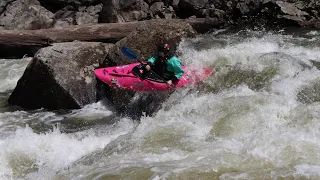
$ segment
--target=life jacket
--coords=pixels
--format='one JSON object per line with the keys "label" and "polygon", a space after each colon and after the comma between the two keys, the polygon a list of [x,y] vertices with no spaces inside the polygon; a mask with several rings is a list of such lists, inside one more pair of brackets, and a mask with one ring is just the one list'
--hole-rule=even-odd
{"label": "life jacket", "polygon": [[164,74],[165,73],[167,72],[167,65],[165,60],[161,61],[163,60],[159,60],[161,59],[158,57],[154,64],[152,69],[156,72],[154,73],[156,73],[162,77]]}

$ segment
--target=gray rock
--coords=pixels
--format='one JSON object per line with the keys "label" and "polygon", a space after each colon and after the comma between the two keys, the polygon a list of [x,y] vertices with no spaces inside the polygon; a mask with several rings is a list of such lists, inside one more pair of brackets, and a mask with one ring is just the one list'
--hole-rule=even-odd
{"label": "gray rock", "polygon": [[270,1],[268,2],[267,2],[262,5],[263,9],[260,10],[260,15],[259,21],[266,21],[263,23],[267,24],[279,26],[302,26],[306,20],[310,18],[311,17],[307,12],[303,11],[302,11],[293,4],[288,2],[282,1]]}
{"label": "gray rock", "polygon": [[250,10],[253,10],[249,8],[247,3],[245,2],[240,2],[236,5],[236,9],[238,9],[241,13],[242,15],[246,14],[250,12]]}
{"label": "gray rock", "polygon": [[102,9],[102,4],[99,4],[95,6],[84,7],[80,7],[77,9],[71,6],[68,6],[63,9],[60,10],[55,13],[55,19],[53,25],[53,27],[58,28],[64,27],[72,25],[94,24],[98,23],[99,14]]}
{"label": "gray rock", "polygon": [[113,0],[111,1],[106,1],[104,2],[102,10],[99,17],[99,22],[108,23],[125,22],[141,20],[147,18],[148,13],[149,9],[149,5],[145,2],[142,0]]}
{"label": "gray rock", "polygon": [[178,7],[179,1],[180,0],[172,0],[172,6],[174,7]]}
{"label": "gray rock", "polygon": [[151,16],[157,19],[171,19],[177,16],[175,14],[174,11],[174,10],[172,6],[166,7],[168,6],[165,6],[163,2],[156,2],[150,6],[150,8]]}
{"label": "gray rock", "polygon": [[282,13],[287,15],[294,16],[305,16],[309,14],[305,12],[300,10],[294,5],[290,3],[282,1],[277,1],[275,2],[281,9]]}
{"label": "gray rock", "polygon": [[80,108],[87,104],[96,102],[96,82],[93,71],[99,64],[99,61],[105,57],[109,48],[114,45],[92,42],[71,42],[69,43],[58,43],[54,44],[50,47],[43,48],[38,51],[26,69],[9,99],[9,103],[20,106],[24,108],[36,108],[59,109],[71,109]]}
{"label": "gray rock", "polygon": [[76,21],[77,25],[88,24],[94,24],[98,23],[99,13],[101,12],[102,8],[102,4],[100,4],[95,6],[83,7],[79,8],[79,12],[76,13]]}
{"label": "gray rock", "polygon": [[163,10],[164,4],[163,2],[156,2],[150,6],[150,10],[153,14],[154,15],[155,15]]}
{"label": "gray rock", "polygon": [[183,3],[187,4],[195,9],[201,9],[206,7],[209,3],[209,1],[207,0],[181,0],[178,2],[182,4]]}
{"label": "gray rock", "polygon": [[304,19],[306,18],[300,16],[286,15],[278,15],[279,20],[282,20],[283,24],[288,25],[294,25],[298,26],[307,19]]}
{"label": "gray rock", "polygon": [[46,28],[50,27],[53,21],[53,13],[42,7],[37,0],[2,0],[0,3],[0,25],[5,29],[13,29],[17,30],[28,29],[35,29]]}
{"label": "gray rock", "polygon": [[218,19],[222,19],[228,14],[224,11],[219,9],[210,9],[209,12],[209,16],[212,17],[217,17]]}
{"label": "gray rock", "polygon": [[70,5],[76,8],[78,7],[87,6],[93,6],[103,2],[103,0],[39,0],[42,6],[49,10],[53,12],[55,12],[65,7]]}

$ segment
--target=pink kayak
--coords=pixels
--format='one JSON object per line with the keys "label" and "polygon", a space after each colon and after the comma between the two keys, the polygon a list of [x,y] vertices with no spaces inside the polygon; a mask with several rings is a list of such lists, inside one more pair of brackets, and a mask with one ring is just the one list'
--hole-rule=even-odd
{"label": "pink kayak", "polygon": [[188,66],[183,66],[183,69],[185,72],[178,82],[177,82],[170,87],[160,77],[156,75],[152,78],[148,77],[143,78],[135,75],[139,74],[137,71],[140,63],[134,63],[132,64],[104,68],[100,68],[95,70],[94,71],[95,76],[102,81],[107,84],[114,87],[137,91],[165,91],[170,90],[173,88],[178,88],[197,83],[215,73],[215,70],[212,68],[192,69],[187,67]]}

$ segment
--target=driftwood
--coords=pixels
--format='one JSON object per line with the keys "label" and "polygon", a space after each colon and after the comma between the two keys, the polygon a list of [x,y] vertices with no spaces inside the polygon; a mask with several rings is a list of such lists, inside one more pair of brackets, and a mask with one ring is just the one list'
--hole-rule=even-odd
{"label": "driftwood", "polygon": [[21,46],[46,46],[52,43],[57,42],[69,42],[77,40],[80,41],[112,42],[116,42],[126,36],[131,32],[138,28],[147,28],[158,23],[175,22],[179,22],[184,21],[189,23],[197,31],[201,33],[213,27],[217,27],[218,23],[215,19],[195,18],[197,19],[188,19],[184,20],[180,19],[164,20],[155,20],[141,21],[122,23],[108,23],[98,24],[84,25],[70,26],[65,28],[59,29],[54,29],[24,30],[4,30],[0,31],[0,47]]}
{"label": "driftwood", "polygon": [[139,21],[123,23],[107,23],[84,25],[69,26],[61,29],[56,28],[32,30],[0,30],[0,58],[19,58],[25,55],[32,56],[41,48],[49,45],[53,43],[62,42],[83,41],[99,42],[114,43],[125,37],[134,30],[142,28],[147,28],[165,23],[186,22],[190,24],[194,29],[200,33],[205,32],[213,28],[219,27],[220,25],[216,19],[195,18],[197,19],[173,19],[169,20],[161,19],[143,21]]}

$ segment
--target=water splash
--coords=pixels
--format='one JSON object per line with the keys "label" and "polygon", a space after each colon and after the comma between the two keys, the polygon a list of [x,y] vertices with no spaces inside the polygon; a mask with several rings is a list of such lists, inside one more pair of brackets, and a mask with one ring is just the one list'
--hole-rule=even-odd
{"label": "water splash", "polygon": [[1,68],[0,77],[1,81],[0,82],[0,92],[4,92],[6,91],[13,90],[15,87],[17,82],[22,75],[27,65],[31,60],[33,58],[24,58],[22,59],[0,59],[0,70]]}

